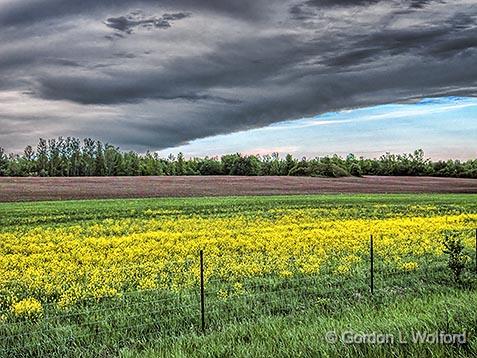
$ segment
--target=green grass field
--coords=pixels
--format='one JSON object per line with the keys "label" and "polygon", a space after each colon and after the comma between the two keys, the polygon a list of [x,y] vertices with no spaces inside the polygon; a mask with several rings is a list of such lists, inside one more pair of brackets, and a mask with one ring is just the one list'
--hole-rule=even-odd
{"label": "green grass field", "polygon": [[[0,337],[0,357],[107,357],[111,356],[132,357],[231,357],[291,357],[383,357],[396,356],[471,357],[477,355],[477,274],[475,270],[475,230],[477,226],[477,195],[321,195],[317,196],[288,196],[76,201],[0,204]],[[464,243],[465,269],[458,283],[447,266],[447,255],[442,253],[441,241],[448,232],[456,233]],[[205,250],[205,333],[201,329],[198,249]],[[436,333],[465,334],[465,343],[414,342],[418,334]],[[375,237],[375,267],[374,294],[370,293],[369,234]],[[385,344],[348,342],[352,338],[357,341],[365,335],[389,338]]]}

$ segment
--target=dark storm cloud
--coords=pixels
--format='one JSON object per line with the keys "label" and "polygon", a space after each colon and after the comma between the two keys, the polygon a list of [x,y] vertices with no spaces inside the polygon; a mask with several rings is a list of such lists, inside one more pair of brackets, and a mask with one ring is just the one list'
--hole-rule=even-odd
{"label": "dark storm cloud", "polygon": [[357,6],[363,6],[379,2],[380,0],[309,0],[304,3],[305,4],[310,6],[321,7],[336,7]]}
{"label": "dark storm cloud", "polygon": [[292,6],[291,5],[289,13],[293,16],[291,17],[295,20],[306,20],[314,17],[316,14],[315,12],[309,9],[307,9],[302,5],[304,4],[296,4]]}
{"label": "dark storm cloud", "polygon": [[[66,99],[85,104],[115,104],[125,102],[133,103],[146,99],[168,99],[205,100],[219,97],[209,94],[214,87],[242,87],[265,81],[288,69],[295,64],[313,53],[304,45],[300,46],[296,44],[297,38],[293,36],[278,35],[273,37],[221,44],[214,51],[199,57],[189,57],[175,58],[162,64],[164,70],[160,71],[156,68],[138,69],[127,73],[115,72],[104,75],[92,74],[91,76],[51,75],[39,79],[38,94],[47,99]],[[233,98],[221,98],[224,102],[237,101]],[[267,46],[267,54],[262,52]]]}
{"label": "dark storm cloud", "polygon": [[259,16],[265,0],[245,0],[235,1],[213,0],[141,0],[137,1],[125,0],[104,1],[92,0],[23,0],[21,1],[10,1],[3,5],[0,14],[0,24],[7,26],[16,26],[22,24],[28,24],[48,20],[56,20],[60,17],[75,16],[86,14],[101,14],[105,12],[117,11],[125,8],[134,9],[146,7],[163,7],[203,11],[226,14],[243,18],[255,18]]}
{"label": "dark storm cloud", "polygon": [[431,53],[437,56],[450,56],[464,52],[466,52],[477,48],[477,31],[469,31],[466,35],[452,40],[442,41],[434,46],[431,51]]}
{"label": "dark storm cloud", "polygon": [[290,12],[295,19],[305,20],[317,15],[316,11],[324,11],[327,9],[346,8],[367,7],[379,4],[395,4],[399,6],[395,14],[400,14],[402,15],[411,13],[425,8],[433,4],[444,3],[444,0],[394,0],[396,1],[388,0],[389,1],[383,0],[307,0],[290,6]]}
{"label": "dark storm cloud", "polygon": [[167,21],[171,21],[183,19],[190,16],[190,14],[186,13],[173,13],[171,14],[167,13],[162,16],[163,20]]}
{"label": "dark storm cloud", "polygon": [[129,34],[132,33],[135,28],[140,28],[151,29],[155,28],[164,29],[171,27],[171,22],[176,20],[180,20],[190,16],[190,14],[184,13],[175,13],[171,14],[165,13],[162,17],[152,16],[145,16],[142,11],[135,11],[125,16],[115,17],[110,17],[105,21],[105,25],[109,27]]}
{"label": "dark storm cloud", "polygon": [[[308,0],[303,3],[310,6],[321,7],[338,7],[361,6],[366,6],[371,4],[375,4],[385,0]],[[408,5],[410,8],[417,9],[421,9],[433,2],[444,2],[439,0],[404,0],[400,2],[402,6]]]}
{"label": "dark storm cloud", "polygon": [[418,10],[423,9],[427,6],[433,3],[443,3],[443,0],[405,0],[389,1],[387,2],[383,0],[308,0],[300,2],[294,4],[289,7],[289,12],[294,20],[309,20],[317,16],[320,11],[325,11],[328,9],[340,9],[366,7],[380,3],[399,3],[399,9],[394,13],[403,15],[411,13]]}
{"label": "dark storm cloud", "polygon": [[[0,125],[23,136],[0,134],[0,146],[21,146],[35,142],[38,136],[72,135],[96,137],[127,148],[154,150],[185,143],[197,138],[260,127],[279,121],[315,115],[324,112],[391,102],[408,101],[427,96],[448,95],[475,95],[477,90],[477,7],[474,1],[348,0],[283,0],[277,1],[253,0],[182,0],[104,1],[14,0],[0,2],[0,30],[5,41],[0,44]],[[32,122],[38,127],[31,132]]]}
{"label": "dark storm cloud", "polygon": [[331,67],[342,66],[350,66],[358,64],[368,60],[373,57],[379,56],[381,48],[368,48],[364,49],[355,50],[334,56],[323,62]]}
{"label": "dark storm cloud", "polygon": [[421,9],[423,8],[432,2],[432,0],[412,0],[410,4],[410,7],[416,9]]}

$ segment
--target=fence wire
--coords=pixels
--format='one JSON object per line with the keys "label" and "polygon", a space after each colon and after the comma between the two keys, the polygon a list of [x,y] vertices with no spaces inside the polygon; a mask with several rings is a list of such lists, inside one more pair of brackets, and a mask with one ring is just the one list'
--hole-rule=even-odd
{"label": "fence wire", "polygon": [[[174,293],[166,289],[135,290],[123,292],[120,296],[101,299],[97,302],[90,302],[62,310],[58,309],[58,303],[52,302],[43,304],[44,316],[34,320],[25,319],[0,323],[0,351],[6,356],[21,355],[25,352],[40,351],[61,341],[67,339],[69,345],[79,344],[86,339],[101,339],[102,335],[114,337],[120,336],[122,331],[134,333],[130,338],[113,341],[117,344],[129,342],[137,336],[152,335],[161,336],[167,334],[168,330],[182,331],[192,329],[200,333],[200,282],[197,276],[197,284],[182,291]],[[416,267],[411,270],[400,268],[379,251],[374,251],[373,272],[369,272],[370,256],[362,253],[359,268],[354,268],[346,275],[333,274],[333,266],[313,274],[296,274],[291,277],[283,277],[276,275],[228,281],[212,275],[205,280],[205,309],[206,327],[218,327],[228,321],[233,322],[255,317],[299,313],[314,307],[331,309],[333,304],[327,301],[338,293],[340,298],[346,300],[370,295],[370,279],[373,274],[374,295],[386,291],[393,281],[409,275],[428,277],[432,274],[444,272],[445,260],[431,255],[420,255],[413,251],[412,247],[400,256],[400,262],[409,262],[416,263]],[[466,253],[470,255],[474,254],[475,268],[477,274],[477,250],[467,246]],[[195,263],[188,259],[176,263],[183,266],[198,265],[198,257]],[[151,269],[147,264],[128,267],[123,270],[137,270],[143,267]],[[477,246],[477,231],[463,230],[462,233],[471,237],[474,233]],[[10,310],[2,310],[0,315],[11,314]],[[381,238],[375,236],[373,241],[374,245]],[[39,339],[43,341],[34,343]]]}

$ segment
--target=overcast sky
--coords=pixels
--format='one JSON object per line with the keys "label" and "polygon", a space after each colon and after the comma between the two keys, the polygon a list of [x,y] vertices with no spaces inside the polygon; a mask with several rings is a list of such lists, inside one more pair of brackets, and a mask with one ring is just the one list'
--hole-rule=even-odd
{"label": "overcast sky", "polygon": [[[206,153],[205,148],[193,147],[207,137],[227,153],[236,147],[227,147],[233,133],[256,135],[256,131],[281,122],[314,118],[321,114],[390,103],[417,103],[421,98],[454,96],[471,97],[477,96],[477,4],[475,0],[267,0],[102,0],[0,0],[0,145],[11,151],[19,150],[28,144],[35,144],[39,137],[70,136],[91,137],[129,149],[141,151],[185,148]],[[350,142],[348,128],[325,133],[334,143],[327,147],[339,152],[356,151],[367,146],[370,138],[386,132],[391,141],[393,132],[406,129],[400,121],[385,121],[376,127],[359,120],[354,129],[366,133]],[[427,136],[375,146],[370,151],[400,150],[438,141],[429,130]],[[477,114],[475,106],[466,119],[457,123],[461,132],[477,136],[472,120]],[[274,137],[267,136],[261,144],[258,139],[242,151],[273,147]],[[463,143],[443,126],[448,143]],[[277,138],[283,147],[295,148],[297,144]],[[477,144],[469,140],[467,153],[475,153]],[[309,154],[315,154],[323,149],[310,143]],[[422,118],[415,117],[415,129],[423,126]],[[320,135],[320,126],[312,126],[314,135]],[[450,155],[463,156],[461,152],[450,150]],[[432,126],[432,112],[425,120]],[[445,105],[460,106],[454,100]]]}

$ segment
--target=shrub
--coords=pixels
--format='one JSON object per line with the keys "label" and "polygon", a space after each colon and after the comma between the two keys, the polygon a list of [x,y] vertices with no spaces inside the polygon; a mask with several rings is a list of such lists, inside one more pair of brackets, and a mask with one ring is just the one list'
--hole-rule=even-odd
{"label": "shrub", "polygon": [[464,254],[464,245],[462,240],[458,233],[454,232],[446,233],[443,243],[445,248],[444,253],[448,255],[448,267],[451,271],[456,282],[461,282],[461,276],[465,268],[465,265],[468,259],[468,256]]}

